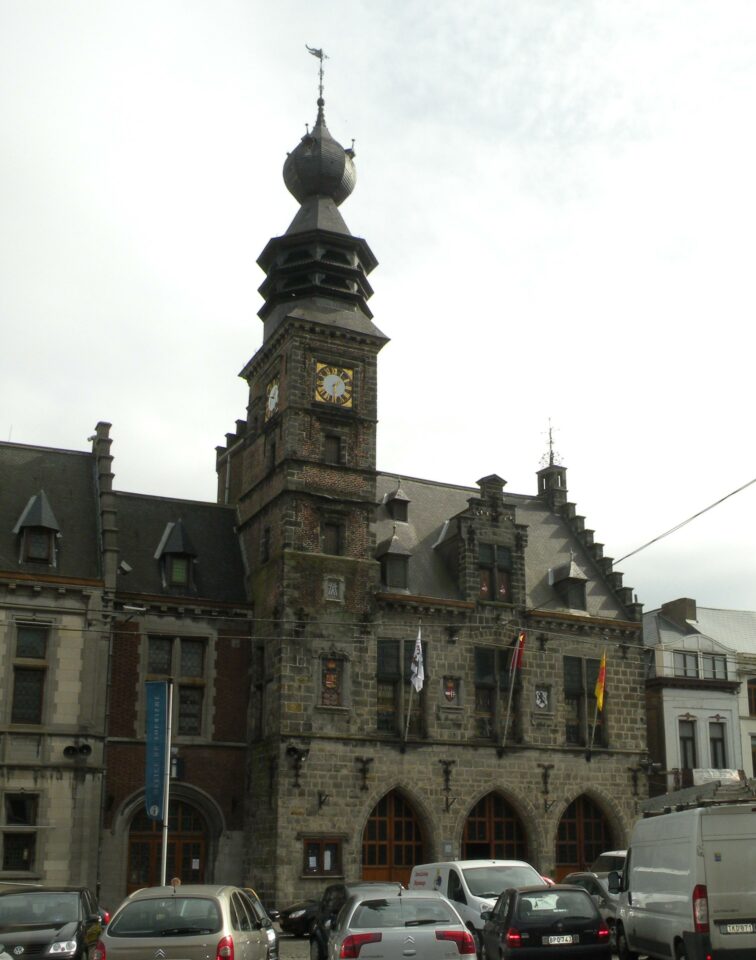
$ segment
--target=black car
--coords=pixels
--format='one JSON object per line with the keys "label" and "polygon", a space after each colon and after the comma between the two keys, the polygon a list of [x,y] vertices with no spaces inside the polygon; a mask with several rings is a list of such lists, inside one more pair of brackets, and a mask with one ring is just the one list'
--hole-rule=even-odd
{"label": "black car", "polygon": [[279,911],[278,920],[281,931],[296,937],[305,937],[309,935],[311,927],[315,920],[319,904],[319,900],[311,899],[298,901]]}
{"label": "black car", "polygon": [[508,960],[513,957],[523,960],[611,960],[610,931],[592,897],[581,887],[563,884],[549,886],[531,886],[505,890],[499,897],[493,909],[480,914],[484,924],[481,937],[483,960]]}
{"label": "black car", "polygon": [[0,889],[0,952],[14,957],[51,955],[70,960],[84,958],[95,946],[108,917],[100,909],[91,891],[84,887],[15,885]]}
{"label": "black car", "polygon": [[342,882],[329,885],[325,890],[317,907],[316,913],[310,928],[310,960],[326,960],[328,952],[327,945],[331,925],[349,897],[356,893],[379,896],[383,893],[395,893],[403,888],[399,882],[372,882],[365,881],[346,884]]}

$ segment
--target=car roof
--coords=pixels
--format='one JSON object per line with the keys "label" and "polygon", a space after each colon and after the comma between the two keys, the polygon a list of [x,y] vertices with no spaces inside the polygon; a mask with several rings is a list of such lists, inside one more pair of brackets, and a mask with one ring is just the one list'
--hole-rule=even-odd
{"label": "car roof", "polygon": [[526,894],[548,892],[553,894],[557,894],[561,891],[578,891],[582,894],[588,895],[584,888],[575,885],[564,883],[549,885],[530,885],[513,888],[517,894]]}
{"label": "car roof", "polygon": [[221,896],[225,891],[242,889],[234,885],[224,884],[181,884],[175,887],[171,886],[161,886],[141,888],[130,895],[128,900],[132,901],[159,897],[163,898],[171,896]]}
{"label": "car roof", "polygon": [[90,889],[85,886],[61,885],[53,885],[22,883],[14,884],[3,882],[0,886],[0,895],[3,895],[20,892],[79,892]]}
{"label": "car roof", "polygon": [[[410,890],[398,889],[393,891],[393,895],[395,899],[426,899],[431,898],[446,901],[446,897],[437,891],[433,890],[428,890],[416,889]],[[353,894],[350,899],[355,900],[367,900],[372,898],[367,891],[360,891]]]}
{"label": "car roof", "polygon": [[524,860],[508,859],[472,859],[469,860],[443,861],[417,865],[415,869],[428,868],[437,868],[443,866],[454,866],[465,869],[489,866],[533,866]]}

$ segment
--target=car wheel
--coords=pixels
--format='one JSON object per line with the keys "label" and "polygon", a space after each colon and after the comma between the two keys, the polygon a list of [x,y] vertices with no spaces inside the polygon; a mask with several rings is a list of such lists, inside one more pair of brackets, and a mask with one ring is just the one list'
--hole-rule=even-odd
{"label": "car wheel", "polygon": [[616,935],[617,953],[619,957],[619,960],[637,960],[638,954],[629,950],[624,927],[619,923],[616,928]]}
{"label": "car wheel", "polygon": [[478,932],[472,925],[468,925],[468,929],[472,935],[475,945],[476,953],[478,960],[482,960],[482,953],[483,947],[482,940]]}
{"label": "car wheel", "polygon": [[684,944],[679,941],[675,946],[675,960],[686,960],[686,954]]}

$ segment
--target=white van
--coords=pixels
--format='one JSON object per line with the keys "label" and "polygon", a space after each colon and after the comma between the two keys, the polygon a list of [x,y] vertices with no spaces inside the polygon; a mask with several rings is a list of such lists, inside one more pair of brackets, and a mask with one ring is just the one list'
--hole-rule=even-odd
{"label": "white van", "polygon": [[632,960],[640,954],[659,960],[696,960],[756,957],[756,803],[712,805],[656,815],[640,821],[634,826],[623,873],[611,872],[608,879],[610,891],[619,893],[616,917],[617,951],[621,960]]}
{"label": "white van", "polygon": [[481,912],[491,910],[501,891],[513,887],[544,883],[542,876],[527,862],[515,860],[460,860],[417,865],[413,868],[409,883],[409,889],[422,889],[439,891],[452,901],[479,944],[479,932],[485,923],[481,918]]}

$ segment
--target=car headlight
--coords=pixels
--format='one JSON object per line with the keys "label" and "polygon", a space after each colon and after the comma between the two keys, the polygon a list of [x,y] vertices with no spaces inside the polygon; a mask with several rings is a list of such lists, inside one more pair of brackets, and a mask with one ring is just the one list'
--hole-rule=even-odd
{"label": "car headlight", "polygon": [[300,909],[289,914],[289,919],[297,919],[301,917],[305,914],[305,909]]}
{"label": "car headlight", "polygon": [[76,953],[77,948],[77,944],[76,940],[65,940],[52,943],[49,948],[49,954],[54,955],[63,955]]}

